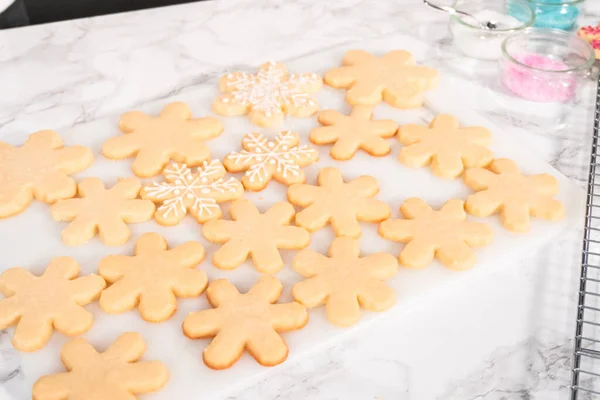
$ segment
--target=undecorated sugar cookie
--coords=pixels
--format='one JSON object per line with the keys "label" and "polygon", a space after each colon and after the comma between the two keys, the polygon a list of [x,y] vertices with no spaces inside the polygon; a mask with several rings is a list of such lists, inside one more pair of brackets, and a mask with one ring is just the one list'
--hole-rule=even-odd
{"label": "undecorated sugar cookie", "polygon": [[450,200],[443,205],[439,211],[433,210],[423,199],[411,198],[404,202],[400,210],[405,219],[389,219],[380,223],[379,232],[384,238],[406,244],[399,257],[400,263],[408,268],[423,268],[432,262],[434,258],[438,258],[442,264],[451,269],[458,270],[464,270],[472,267],[475,263],[475,254],[472,248],[490,245],[493,239],[493,230],[486,224],[466,220],[467,217],[462,200]]}
{"label": "undecorated sugar cookie", "polygon": [[139,361],[146,348],[144,341],[141,334],[131,332],[120,335],[105,352],[99,353],[83,338],[73,339],[64,345],[61,351],[60,356],[67,372],[42,376],[33,386],[33,400],[56,400],[60,399],[77,400],[84,400],[92,398],[96,400],[136,400],[136,395],[158,391],[166,384],[169,378],[168,370],[162,362],[156,361]]}
{"label": "undecorated sugar cookie", "polygon": [[353,157],[358,150],[362,149],[374,156],[386,156],[390,151],[390,145],[385,139],[395,136],[399,126],[394,120],[372,120],[373,107],[367,106],[354,106],[350,115],[346,116],[335,110],[325,110],[319,114],[318,120],[324,126],[313,129],[310,133],[310,139],[313,143],[321,145],[334,143],[330,153],[333,158],[339,160],[347,160]]}
{"label": "undecorated sugar cookie", "polygon": [[259,191],[264,189],[272,179],[286,185],[305,182],[305,175],[301,168],[317,162],[319,156],[317,150],[307,145],[298,146],[300,137],[295,133],[290,131],[283,131],[272,140],[265,138],[263,134],[253,133],[247,134],[242,141],[243,151],[232,153],[225,157],[224,164],[227,169],[232,172],[247,171],[241,183],[248,189],[254,191]]}
{"label": "undecorated sugar cookie", "polygon": [[138,223],[150,220],[154,214],[155,206],[150,200],[137,199],[141,186],[140,180],[136,178],[123,179],[111,188],[107,190],[99,178],[86,178],[78,184],[79,198],[60,200],[52,206],[51,210],[53,218],[57,221],[72,221],[62,232],[62,242],[72,246],[84,244],[94,237],[98,233],[103,243],[110,246],[120,246],[129,240],[131,233],[126,223]]}
{"label": "undecorated sugar cookie", "polygon": [[153,117],[139,111],[133,111],[123,114],[120,119],[119,126],[124,135],[111,138],[103,144],[102,153],[109,159],[122,159],[135,157],[132,167],[134,173],[140,177],[151,177],[159,174],[167,164],[171,160],[191,166],[197,166],[210,159],[210,151],[204,140],[216,137],[221,134],[224,128],[218,119],[211,117],[192,119],[192,114],[190,109],[185,103],[173,102],[164,107],[159,116]]}
{"label": "undecorated sugar cookie", "polygon": [[540,174],[528,176],[524,176],[514,161],[507,159],[497,159],[492,162],[489,169],[477,168],[468,169],[465,173],[464,178],[466,185],[478,192],[468,197],[466,203],[466,211],[475,216],[486,217],[497,213],[501,213],[502,223],[506,229],[517,232],[526,232],[530,230],[530,216],[548,220],[558,220],[564,218],[564,205],[552,197],[559,193],[559,184],[556,178],[548,174]]}
{"label": "undecorated sugar cookie", "polygon": [[229,116],[249,115],[250,121],[254,124],[265,127],[276,127],[282,122],[285,114],[300,117],[307,117],[315,114],[318,109],[317,103],[311,94],[322,88],[322,78],[314,73],[289,74],[284,64],[271,61],[260,66],[258,72],[254,74],[243,72],[237,72],[229,73],[221,77],[219,84],[222,95],[213,102],[213,110],[219,114]]}
{"label": "undecorated sugar cookie", "polygon": [[312,308],[325,304],[327,317],[331,323],[341,326],[350,326],[358,323],[361,317],[360,307],[377,312],[389,309],[395,302],[396,297],[393,289],[382,281],[394,276],[398,270],[398,262],[394,256],[384,253],[378,253],[359,258],[360,249],[358,240],[346,237],[334,239],[329,249],[329,258],[311,250],[302,250],[295,258],[293,262],[293,268],[307,279],[294,285],[292,291],[294,299],[308,308]]}
{"label": "undecorated sugar cookie", "polygon": [[223,214],[218,203],[238,199],[243,195],[244,189],[241,183],[236,179],[232,177],[225,179],[226,171],[222,164],[217,160],[204,163],[194,171],[185,164],[173,163],[163,170],[164,182],[154,182],[142,188],[140,195],[143,199],[148,199],[160,205],[156,210],[155,219],[161,225],[169,226],[178,224],[188,212],[195,218],[198,223],[204,223],[211,219],[218,218]]}
{"label": "undecorated sugar cookie", "polygon": [[235,269],[251,256],[254,265],[258,271],[265,273],[277,273],[284,265],[278,249],[302,249],[308,246],[310,242],[310,236],[307,230],[301,227],[288,226],[295,214],[294,206],[286,202],[276,203],[262,215],[250,200],[240,199],[232,203],[230,210],[232,220],[217,219],[208,221],[203,227],[203,234],[207,240],[217,243],[225,243],[213,254],[213,262],[216,267],[223,269]]}
{"label": "undecorated sugar cookie", "polygon": [[293,204],[305,208],[296,215],[296,224],[314,232],[330,223],[337,236],[348,236],[354,238],[359,238],[362,232],[358,221],[371,222],[380,222],[390,216],[389,206],[383,202],[373,198],[379,191],[379,186],[377,180],[370,176],[361,176],[345,184],[341,171],[331,167],[327,167],[320,170],[317,180],[318,186],[305,184],[292,185],[288,191],[288,200]]}
{"label": "undecorated sugar cookie", "polygon": [[381,57],[377,57],[365,51],[359,50],[350,50],[343,57],[343,67],[332,69],[324,77],[325,83],[335,88],[348,89],[346,97],[348,102],[352,105],[375,105],[383,100],[394,107],[403,108],[415,108],[423,105],[423,92],[436,87],[438,83],[438,72],[431,68],[417,65],[411,53],[400,50],[394,50]]}
{"label": "undecorated sugar cookie", "polygon": [[400,127],[398,134],[400,140],[406,147],[402,148],[399,155],[399,160],[404,164],[413,168],[419,168],[431,164],[432,171],[438,176],[450,179],[455,178],[463,173],[464,168],[479,167],[486,167],[493,159],[493,152],[486,147],[491,144],[492,138],[491,132],[487,129],[482,127],[470,127],[460,128],[458,120],[450,115],[440,115],[435,117],[428,127],[412,124]]}
{"label": "undecorated sugar cookie", "polygon": [[204,248],[200,243],[190,241],[169,250],[166,240],[157,233],[145,233],[136,240],[135,256],[111,255],[101,260],[98,271],[100,275],[113,285],[102,292],[99,303],[101,308],[107,313],[116,314],[130,310],[138,306],[143,319],[150,322],[160,322],[169,319],[177,309],[176,297],[197,297],[205,290],[208,282],[205,272],[194,269],[204,258]]}
{"label": "undecorated sugar cookie", "polygon": [[183,322],[183,333],[191,339],[208,338],[215,337],[203,352],[203,360],[208,367],[215,369],[226,369],[235,363],[241,356],[245,348],[254,357],[259,364],[266,366],[272,366],[282,363],[287,357],[289,350],[280,333],[300,329],[308,323],[308,314],[305,307],[297,302],[274,304],[281,295],[283,285],[275,278],[265,274],[247,293],[241,294],[228,280],[220,279],[211,283],[207,291],[207,298],[214,308],[192,313]]}
{"label": "undecorated sugar cookie", "polygon": [[69,175],[84,170],[93,163],[93,155],[89,148],[78,146],[64,147],[60,137],[55,131],[45,130],[31,134],[22,147],[16,147],[0,141],[0,218],[8,217],[19,213],[25,209],[34,198],[45,203],[53,203],[58,200],[75,196],[77,189],[75,181]]}
{"label": "undecorated sugar cookie", "polygon": [[0,331],[16,324],[16,328],[12,341],[13,346],[18,350],[28,352],[38,350],[46,344],[52,333],[53,328],[62,333],[69,336],[75,336],[85,333],[91,328],[93,321],[93,315],[82,307],[98,298],[106,283],[102,277],[95,275],[77,277],[79,273],[79,265],[72,257],[56,257],[51,261],[43,275],[39,276],[33,275],[25,269],[20,267],[8,269],[0,277],[0,292],[6,297],[0,301]]}

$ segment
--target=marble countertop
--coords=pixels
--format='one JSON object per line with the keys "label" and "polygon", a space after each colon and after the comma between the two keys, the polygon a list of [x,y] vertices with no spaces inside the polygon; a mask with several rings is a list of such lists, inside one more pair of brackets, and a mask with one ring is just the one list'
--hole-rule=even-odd
{"label": "marble countertop", "polygon": [[[563,106],[532,103],[516,99],[498,90],[495,63],[473,61],[456,53],[447,35],[447,16],[424,7],[420,0],[295,0],[259,0],[233,1],[221,0],[38,26],[0,32],[0,135],[22,135],[49,127],[58,130],[192,89],[196,85],[217,79],[226,66],[257,64],[267,59],[290,60],[340,44],[381,37],[396,32],[407,33],[431,44],[426,63],[465,81],[465,91],[456,94],[459,99],[499,125],[522,130],[522,141],[541,157],[571,178],[583,183],[586,179],[592,121],[593,79],[589,79],[574,104]],[[429,400],[567,399],[569,385],[579,263],[580,230],[567,233],[536,254],[529,255],[494,279],[474,285],[469,291],[401,322],[416,329],[401,329],[397,321],[375,325],[361,340],[352,337],[315,357],[286,367],[228,400],[281,399]],[[4,399],[2,386],[19,379],[19,367],[5,337],[0,337],[0,399]],[[600,2],[587,1],[583,23],[600,21]]]}

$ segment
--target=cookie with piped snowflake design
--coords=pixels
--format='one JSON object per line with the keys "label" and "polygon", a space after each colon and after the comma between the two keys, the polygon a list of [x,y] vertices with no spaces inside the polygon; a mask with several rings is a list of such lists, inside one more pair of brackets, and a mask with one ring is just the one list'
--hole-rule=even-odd
{"label": "cookie with piped snowflake design", "polygon": [[169,226],[178,224],[188,212],[200,223],[204,223],[211,219],[218,218],[222,215],[219,203],[238,199],[243,195],[244,189],[241,183],[233,177],[225,178],[226,170],[218,160],[213,160],[205,163],[194,171],[185,164],[173,163],[163,170],[164,182],[153,182],[142,189],[140,195],[143,199],[147,199],[159,204],[155,214],[156,221],[162,225]]}
{"label": "cookie with piped snowflake design", "polygon": [[223,163],[226,169],[231,172],[247,171],[242,180],[244,187],[253,191],[259,191],[264,189],[272,178],[283,184],[288,185],[306,182],[305,175],[301,167],[305,167],[318,161],[318,152],[315,148],[305,145],[299,146],[299,137],[296,133],[289,131],[283,131],[272,140],[268,140],[264,135],[256,133],[247,134],[242,141],[243,151],[232,153],[225,157]]}
{"label": "cookie with piped snowflake design", "polygon": [[279,126],[286,114],[298,117],[307,117],[315,114],[319,108],[312,94],[322,88],[322,78],[314,73],[289,74],[285,64],[272,61],[261,65],[256,73],[236,72],[229,73],[221,77],[219,84],[222,95],[213,102],[213,109],[216,113],[227,116],[236,116],[248,114],[250,121],[254,124],[265,127]]}

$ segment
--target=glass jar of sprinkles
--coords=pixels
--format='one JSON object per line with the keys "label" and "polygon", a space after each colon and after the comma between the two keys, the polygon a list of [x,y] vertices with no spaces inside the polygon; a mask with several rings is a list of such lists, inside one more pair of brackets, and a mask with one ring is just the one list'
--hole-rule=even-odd
{"label": "glass jar of sprinkles", "polygon": [[[531,4],[536,16],[534,27],[545,28],[552,28],[564,30],[570,30],[576,27],[577,20],[582,10],[584,0],[528,0]],[[518,14],[512,14],[518,18]],[[518,12],[518,10],[513,11]]]}
{"label": "glass jar of sprinkles", "polygon": [[[502,42],[506,37],[523,30],[533,24],[535,15],[529,2],[525,0],[457,0],[454,4],[454,8],[468,13],[478,20],[461,14],[452,15],[450,21],[450,28],[453,38],[453,45],[464,54],[475,59],[486,60],[499,60],[502,55],[501,46]],[[490,22],[494,24],[495,29],[483,28],[479,22],[486,23]],[[511,14],[517,14],[518,18]]]}
{"label": "glass jar of sprinkles", "polygon": [[555,29],[542,29],[530,28],[520,33],[509,37],[503,42],[502,47],[503,58],[500,62],[500,73],[502,85],[518,97],[537,102],[568,102],[574,97],[581,81],[588,73],[595,60],[595,53],[589,43],[574,34]]}

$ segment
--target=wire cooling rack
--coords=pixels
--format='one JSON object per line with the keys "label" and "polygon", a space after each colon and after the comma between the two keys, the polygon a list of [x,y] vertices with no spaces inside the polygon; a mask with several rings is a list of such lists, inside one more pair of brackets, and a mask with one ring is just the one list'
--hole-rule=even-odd
{"label": "wire cooling rack", "polygon": [[582,254],[580,286],[578,294],[578,302],[571,390],[571,400],[580,400],[592,398],[600,400],[600,389],[597,385],[600,381],[600,158],[600,77],[597,91],[595,116],[587,191],[586,212]]}

